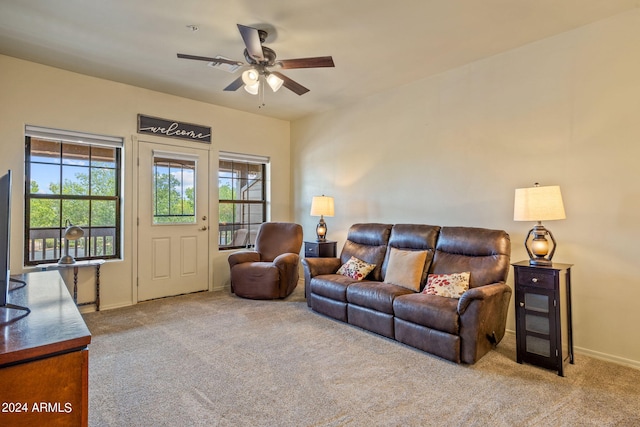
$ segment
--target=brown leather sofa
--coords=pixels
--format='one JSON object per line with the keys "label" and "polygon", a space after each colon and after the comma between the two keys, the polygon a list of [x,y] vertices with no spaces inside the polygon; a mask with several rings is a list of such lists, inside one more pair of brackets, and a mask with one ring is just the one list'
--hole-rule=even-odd
{"label": "brown leather sofa", "polygon": [[255,242],[255,250],[237,252],[229,255],[228,260],[230,268],[231,291],[240,297],[252,299],[271,299],[284,298],[291,294],[297,285],[299,277],[299,262],[303,236],[302,228],[299,224],[280,222],[267,222],[260,225]]}
{"label": "brown leather sofa", "polygon": [[[507,313],[512,290],[506,283],[510,265],[510,239],[505,231],[466,227],[445,227],[415,224],[384,224],[371,223],[352,225],[339,258],[303,258],[307,304],[315,311],[458,363],[473,364],[502,340],[505,330]],[[413,251],[426,251],[427,255],[420,280],[420,290],[424,289],[428,274],[444,274],[470,272],[469,289],[459,299],[426,294],[385,282],[391,248]],[[335,272],[353,256],[376,266],[363,281],[357,281]]]}

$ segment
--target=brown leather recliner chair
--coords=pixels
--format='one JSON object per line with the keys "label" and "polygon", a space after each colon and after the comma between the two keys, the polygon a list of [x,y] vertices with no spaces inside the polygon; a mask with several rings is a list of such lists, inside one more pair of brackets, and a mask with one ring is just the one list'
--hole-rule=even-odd
{"label": "brown leather recliner chair", "polygon": [[256,238],[254,251],[244,251],[231,254],[228,258],[231,276],[231,291],[240,297],[254,299],[269,299],[284,298],[291,294],[297,285],[299,275],[298,268],[303,237],[303,233],[301,225],[293,223],[275,222],[266,222],[260,226]]}

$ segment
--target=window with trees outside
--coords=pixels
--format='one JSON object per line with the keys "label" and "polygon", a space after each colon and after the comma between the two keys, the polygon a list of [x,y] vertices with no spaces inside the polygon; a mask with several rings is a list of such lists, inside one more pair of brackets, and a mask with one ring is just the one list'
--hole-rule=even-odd
{"label": "window with trees outside", "polygon": [[[121,155],[122,139],[27,126],[25,142],[25,236],[24,258],[25,266],[56,262],[68,251],[77,260],[121,258]],[[71,224],[81,227],[84,231],[84,236],[76,240],[64,241],[65,228]]]}
{"label": "window with trees outside", "polygon": [[268,158],[255,156],[220,152],[218,179],[219,201],[219,249],[228,249],[253,247],[259,226],[266,221],[267,211],[267,176]]}
{"label": "window with trees outside", "polygon": [[192,224],[196,222],[195,214],[195,175],[196,161],[188,158],[179,158],[175,155],[154,154],[153,165],[153,218],[154,224]]}

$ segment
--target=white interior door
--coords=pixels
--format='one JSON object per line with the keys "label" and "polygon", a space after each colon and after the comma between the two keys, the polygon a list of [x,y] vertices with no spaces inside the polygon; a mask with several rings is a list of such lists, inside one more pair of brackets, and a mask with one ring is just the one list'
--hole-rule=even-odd
{"label": "white interior door", "polygon": [[138,179],[138,301],[200,291],[208,289],[209,230],[208,207],[208,177],[209,173],[208,150],[144,142],[140,142],[138,148],[139,152]]}

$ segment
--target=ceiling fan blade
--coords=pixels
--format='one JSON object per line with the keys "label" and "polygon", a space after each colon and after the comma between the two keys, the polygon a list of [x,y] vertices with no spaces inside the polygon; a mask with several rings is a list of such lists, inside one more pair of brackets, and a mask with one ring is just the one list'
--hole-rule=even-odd
{"label": "ceiling fan blade", "polygon": [[216,63],[222,63],[232,65],[243,65],[243,63],[237,61],[221,58],[217,58],[198,56],[183,54],[178,53],[177,56],[178,58],[185,59],[197,60]]}
{"label": "ceiling fan blade", "polygon": [[283,69],[308,68],[333,67],[335,66],[333,60],[331,56],[326,56],[322,57],[316,57],[304,58],[290,59],[280,60],[278,61]]}
{"label": "ceiling fan blade", "polygon": [[247,50],[248,54],[254,59],[258,61],[264,61],[264,57],[260,38],[259,33],[257,29],[239,24],[236,24],[239,30]]}
{"label": "ceiling fan blade", "polygon": [[298,95],[302,95],[310,91],[309,89],[296,82],[293,80],[278,72],[274,72],[270,72],[283,80],[283,86],[292,91]]}
{"label": "ceiling fan blade", "polygon": [[242,87],[244,83],[243,84],[242,76],[241,76],[236,79],[230,84],[226,87],[225,86],[224,91],[235,91],[241,87]]}

